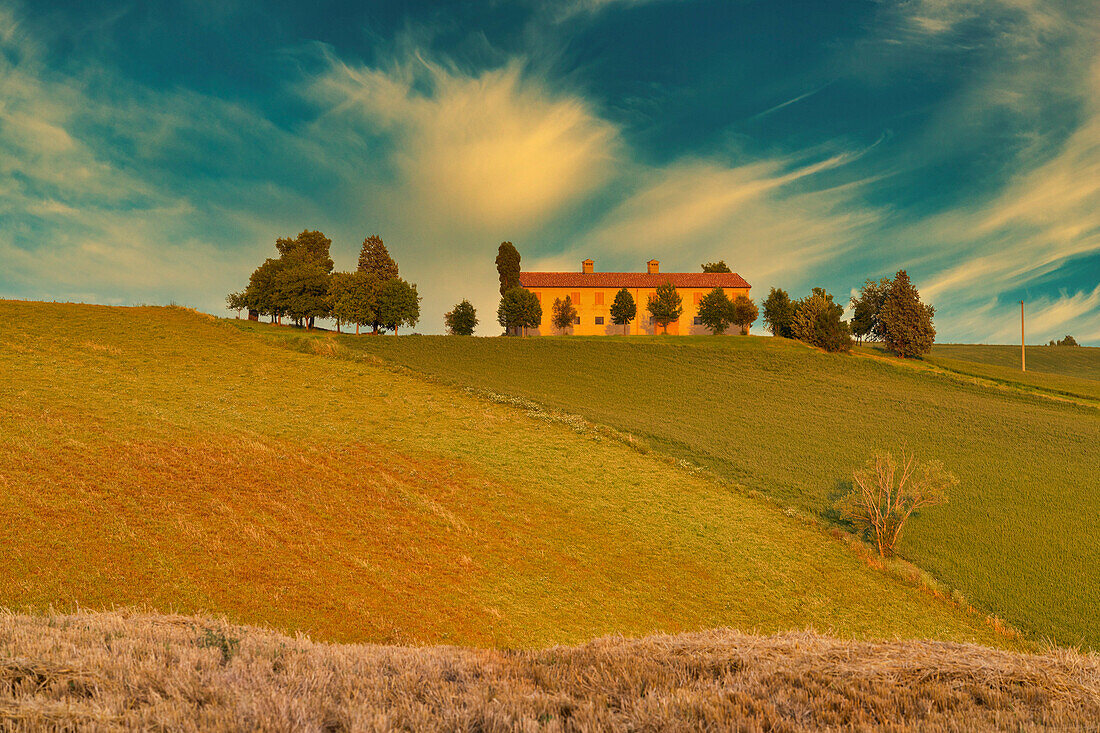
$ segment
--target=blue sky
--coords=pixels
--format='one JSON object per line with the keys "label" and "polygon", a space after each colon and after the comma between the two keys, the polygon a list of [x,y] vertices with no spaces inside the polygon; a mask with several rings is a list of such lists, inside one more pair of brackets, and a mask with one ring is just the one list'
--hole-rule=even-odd
{"label": "blue sky", "polygon": [[331,236],[337,268],[351,269],[363,238],[377,232],[423,295],[421,332],[441,332],[443,312],[464,296],[478,305],[485,333],[495,333],[495,247],[506,238],[518,245],[525,269],[575,269],[589,256],[600,270],[639,270],[654,256],[667,271],[694,271],[705,261],[722,258],[751,282],[757,299],[777,285],[797,296],[820,284],[844,299],[865,280],[906,268],[936,312],[940,341],[1013,342],[1018,336],[1018,300],[1028,301],[1030,343],[1071,334],[1100,346],[1100,5],[1029,0],[926,0],[846,3],[712,0],[608,0],[443,2],[21,1],[0,0],[0,296],[126,304],[177,302],[224,315],[223,301],[273,249],[274,239],[313,227]]}

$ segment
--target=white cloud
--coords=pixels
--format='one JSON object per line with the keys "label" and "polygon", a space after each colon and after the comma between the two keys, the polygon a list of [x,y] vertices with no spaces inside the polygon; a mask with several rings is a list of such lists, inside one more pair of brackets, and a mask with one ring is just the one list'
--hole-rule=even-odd
{"label": "white cloud", "polygon": [[327,70],[304,87],[304,95],[321,105],[322,113],[303,133],[344,151],[351,200],[360,202],[361,211],[353,217],[362,233],[380,232],[401,265],[403,275],[421,283],[423,330],[440,331],[442,314],[461,298],[469,298],[481,312],[481,333],[496,333],[494,313],[498,296],[494,259],[497,245],[507,238],[523,248],[553,222],[569,217],[570,210],[612,180],[622,147],[617,129],[593,111],[583,98],[553,89],[537,78],[525,75],[522,59],[476,74],[466,74],[410,52],[404,61],[387,69],[348,65],[329,55]]}
{"label": "white cloud", "polygon": [[399,181],[419,217],[430,217],[474,230],[520,232],[533,229],[608,180],[615,159],[618,131],[596,115],[582,98],[553,92],[537,80],[523,78],[522,62],[516,60],[506,66],[470,77],[416,57],[388,71],[350,66],[332,58],[330,70],[315,81],[307,93],[329,106],[315,127],[327,136],[377,134],[379,127],[391,135],[400,150],[394,157]]}

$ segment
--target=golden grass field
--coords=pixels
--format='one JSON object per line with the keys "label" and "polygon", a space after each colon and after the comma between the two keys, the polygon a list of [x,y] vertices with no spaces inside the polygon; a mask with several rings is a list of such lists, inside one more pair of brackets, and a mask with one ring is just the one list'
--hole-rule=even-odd
{"label": "golden grass field", "polygon": [[539,650],[500,650],[324,644],[206,617],[116,613],[0,617],[0,728],[11,730],[163,730],[320,731],[447,730],[451,731],[722,730],[761,731],[844,730],[937,731],[984,730],[1088,730],[1100,721],[1100,657],[1058,649],[1033,655],[997,651],[972,645],[928,641],[852,642],[799,631],[764,638],[726,630],[636,639],[608,637],[577,646],[556,646]]}
{"label": "golden grass field", "polygon": [[844,639],[927,638],[1013,647],[1025,644],[988,619],[869,565],[842,539],[685,463],[633,449],[625,440],[571,418],[499,404],[371,362],[322,358],[289,350],[206,316],[178,308],[118,308],[0,301],[0,521],[6,532],[0,551],[0,606],[27,612],[140,606],[165,612],[209,612],[323,640],[531,647],[580,642],[615,632],[630,636],[725,627],[763,633],[812,628]]}
{"label": "golden grass field", "polygon": [[[705,466],[719,476],[827,523],[837,522],[833,501],[847,489],[854,471],[878,451],[912,450],[923,460],[938,459],[961,480],[946,505],[915,515],[902,538],[899,553],[982,608],[1037,638],[1100,649],[1100,543],[1095,542],[1100,504],[1100,381],[1087,378],[1100,366],[1100,348],[1037,347],[1036,370],[1023,373],[998,365],[933,356],[923,360],[899,360],[865,345],[852,354],[827,354],[796,341],[752,336],[465,338],[438,336],[371,338],[315,332],[230,320],[235,326],[295,349],[323,348],[346,359],[380,359],[444,384],[528,400],[637,436],[657,453]],[[974,346],[946,351],[961,356],[1002,353],[1007,347]]]}

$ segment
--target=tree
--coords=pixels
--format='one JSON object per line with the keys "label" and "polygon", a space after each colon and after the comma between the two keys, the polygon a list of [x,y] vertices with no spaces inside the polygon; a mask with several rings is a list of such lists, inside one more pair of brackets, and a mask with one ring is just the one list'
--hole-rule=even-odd
{"label": "tree", "polygon": [[835,503],[836,507],[855,527],[860,534],[874,542],[881,556],[887,557],[893,554],[902,531],[908,519],[914,512],[924,508],[946,503],[948,489],[958,484],[958,480],[937,461],[919,464],[912,454],[902,455],[900,463],[889,453],[876,455],[861,469],[854,472],[851,491]]}
{"label": "tree", "polygon": [[654,322],[661,326],[667,334],[668,324],[679,319],[682,312],[682,299],[670,281],[657,287],[655,295],[649,300],[647,308],[651,315]]}
{"label": "tree", "polygon": [[880,317],[880,325],[887,348],[902,358],[917,357],[931,350],[936,332],[933,325],[934,307],[921,303],[918,291],[911,282],[905,270],[899,270],[889,287],[883,301]]}
{"label": "tree", "polygon": [[508,290],[502,297],[497,312],[498,323],[509,333],[525,333],[528,328],[540,327],[542,320],[542,309],[537,297],[531,291],[518,286]]}
{"label": "tree", "polygon": [[833,301],[833,296],[821,288],[813,288],[812,294],[798,302],[792,324],[792,330],[795,337],[805,342],[831,352],[840,351],[849,351],[851,347],[851,339],[848,324],[840,319],[844,309]]}
{"label": "tree", "polygon": [[280,270],[275,281],[275,288],[279,302],[285,312],[299,324],[304,324],[309,328],[313,328],[315,318],[323,318],[329,316],[329,275],[317,261],[310,259],[289,259]]}
{"label": "tree", "polygon": [[340,333],[342,324],[353,322],[350,311],[350,302],[349,293],[356,275],[346,272],[335,272],[330,276],[327,300],[329,312],[335,321],[338,333]]}
{"label": "tree", "polygon": [[281,258],[287,261],[308,262],[319,266],[325,274],[331,273],[334,268],[334,263],[330,256],[331,240],[325,236],[322,232],[314,230],[304,230],[293,239],[287,238],[278,238],[275,243]]}
{"label": "tree", "polygon": [[752,300],[743,294],[739,294],[732,302],[732,322],[740,326],[742,335],[747,335],[751,325],[757,318],[759,314],[758,308]]}
{"label": "tree", "polygon": [[365,272],[334,272],[330,279],[329,300],[330,313],[337,322],[337,331],[343,323],[356,324],[356,335],[360,333],[360,326],[371,324],[376,321],[375,307],[378,290],[380,283],[376,278]]}
{"label": "tree", "polygon": [[381,282],[378,286],[375,304],[375,319],[381,329],[393,331],[395,335],[400,327],[405,326],[414,327],[419,320],[420,300],[415,286],[399,278],[391,278]]}
{"label": "tree", "polygon": [[624,336],[627,332],[627,328],[629,324],[637,315],[637,306],[635,301],[629,290],[623,287],[616,295],[610,309],[611,318],[613,323],[624,327]]}
{"label": "tree", "polygon": [[344,317],[347,322],[356,324],[356,334],[359,335],[361,326],[372,325],[378,323],[376,308],[381,281],[368,273],[357,271],[352,274],[353,278],[349,283],[344,304]]}
{"label": "tree", "polygon": [[715,262],[706,263],[702,265],[702,271],[705,273],[731,273],[730,269],[723,259]]}
{"label": "tree", "polygon": [[1050,346],[1070,346],[1077,347],[1079,344],[1072,335],[1067,335],[1063,339],[1056,341],[1052,339],[1049,343]]}
{"label": "tree", "polygon": [[363,242],[358,260],[358,270],[370,274],[380,281],[384,281],[398,278],[398,266],[389,253],[381,238],[377,235],[370,235]]}
{"label": "tree", "polygon": [[552,307],[552,322],[553,326],[561,331],[564,336],[566,329],[573,325],[577,316],[577,312],[575,307],[572,302],[571,297],[567,295],[564,299],[560,298],[556,299]]}
{"label": "tree", "polygon": [[244,292],[244,299],[248,308],[253,309],[263,315],[269,315],[274,324],[285,312],[285,307],[278,289],[278,276],[288,263],[281,258],[277,259],[269,258],[250,275],[249,283]]}
{"label": "tree", "polygon": [[881,323],[881,311],[886,296],[892,284],[891,278],[885,277],[878,281],[869,279],[865,281],[858,297],[852,296],[851,301],[853,316],[850,323],[852,334],[861,340],[868,338],[879,340],[883,338]]}
{"label": "tree", "polygon": [[509,240],[500,244],[496,259],[496,263],[500,285],[499,289],[502,296],[512,289],[520,286],[520,264],[521,258],[519,252]]}
{"label": "tree", "polygon": [[794,338],[793,327],[793,321],[795,313],[796,305],[790,298],[788,293],[784,290],[772,287],[768,296],[763,303],[763,314],[765,324],[774,336],[789,338]]}
{"label": "tree", "polygon": [[237,317],[239,320],[241,311],[249,307],[245,293],[241,291],[229,293],[226,298],[226,305],[229,310],[233,310],[237,312]]}
{"label": "tree", "polygon": [[722,334],[734,320],[734,308],[733,303],[722,288],[715,288],[700,299],[698,309],[699,321],[716,335]]}
{"label": "tree", "polygon": [[474,306],[468,300],[464,299],[455,305],[451,311],[445,314],[444,318],[447,329],[450,334],[467,336],[472,335],[478,322]]}

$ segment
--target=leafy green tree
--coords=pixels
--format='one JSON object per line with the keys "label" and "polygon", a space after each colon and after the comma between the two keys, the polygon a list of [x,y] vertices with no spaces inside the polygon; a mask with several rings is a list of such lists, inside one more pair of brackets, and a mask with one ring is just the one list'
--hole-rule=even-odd
{"label": "leafy green tree", "polygon": [[670,281],[657,287],[655,295],[649,300],[647,308],[652,317],[653,321],[662,327],[666,333],[669,324],[679,319],[682,312],[682,299]]}
{"label": "leafy green tree", "polygon": [[352,273],[352,278],[348,283],[343,305],[344,320],[349,323],[355,323],[357,336],[360,332],[360,327],[369,325],[373,326],[378,323],[377,308],[378,293],[382,282],[369,273],[357,271]]}
{"label": "leafy green tree", "polygon": [[723,259],[715,262],[706,263],[702,265],[702,271],[705,273],[731,273],[730,269]]}
{"label": "leafy green tree", "polygon": [[286,311],[284,302],[279,291],[279,277],[281,272],[287,265],[286,261],[281,258],[269,258],[250,275],[249,283],[244,292],[244,299],[248,308],[256,310],[260,314],[270,316],[272,323],[278,322]]}
{"label": "leafy green tree", "polygon": [[573,325],[577,316],[577,312],[575,307],[572,302],[571,297],[567,295],[564,299],[560,298],[556,299],[552,307],[552,322],[554,327],[561,331],[564,336],[565,331]]}
{"label": "leafy green tree", "polygon": [[510,241],[500,243],[496,260],[496,264],[500,286],[499,290],[502,296],[512,289],[520,286],[520,266],[521,258],[519,252]]}
{"label": "leafy green tree", "polygon": [[360,326],[373,324],[376,320],[375,307],[380,281],[368,273],[359,271],[333,273],[330,280],[329,299],[330,314],[336,320],[338,333],[342,324],[355,324],[357,336],[360,332]]}
{"label": "leafy green tree", "polygon": [[883,337],[888,349],[903,358],[917,357],[931,350],[936,332],[933,324],[934,308],[921,302],[919,293],[911,281],[905,270],[899,270],[886,293],[881,310],[880,321]]}
{"label": "leafy green tree", "polygon": [[784,290],[772,287],[768,296],[763,303],[763,311],[764,323],[774,336],[789,338],[795,338],[793,330],[793,321],[797,304],[792,301],[788,293]]}
{"label": "leafy green tree", "polygon": [[245,293],[242,291],[237,292],[233,292],[227,295],[226,300],[227,309],[237,311],[237,316],[239,319],[241,311],[249,307]]}
{"label": "leafy green tree", "polygon": [[627,288],[623,287],[616,295],[610,309],[611,318],[613,323],[624,327],[624,336],[627,332],[627,328],[629,324],[637,315],[637,305],[632,295]]}
{"label": "leafy green tree", "polygon": [[420,304],[421,299],[417,293],[416,286],[398,278],[392,278],[383,281],[378,285],[375,310],[375,318],[381,329],[393,331],[395,335],[399,328],[405,326],[414,327],[419,320]]}
{"label": "leafy green tree", "polygon": [[355,278],[354,273],[344,272],[335,272],[330,276],[327,300],[329,313],[336,322],[337,333],[341,333],[341,324],[354,322],[350,319],[349,296],[351,285]]}
{"label": "leafy green tree", "polygon": [[537,297],[531,291],[517,286],[504,293],[499,304],[497,314],[498,323],[505,328],[507,333],[526,333],[526,329],[540,327],[542,319],[542,309]]}
{"label": "leafy green tree", "polygon": [[723,334],[730,324],[734,322],[734,310],[733,303],[723,289],[715,288],[700,299],[698,309],[698,316],[702,324],[708,328],[715,335]]}
{"label": "leafy green tree", "polygon": [[754,302],[744,294],[739,294],[732,302],[732,322],[740,326],[742,335],[748,335],[750,325],[757,319],[759,313],[758,308]]}
{"label": "leafy green tree", "polygon": [[329,316],[329,275],[317,261],[289,259],[276,277],[276,286],[277,296],[286,314],[294,319],[296,323],[305,325],[311,329],[316,318],[323,318]]}
{"label": "leafy green tree", "polygon": [[840,351],[849,351],[851,347],[851,339],[848,324],[841,319],[843,308],[833,302],[833,296],[821,288],[814,288],[811,295],[798,302],[792,326],[795,337],[805,342],[831,352]]}
{"label": "leafy green tree", "polygon": [[364,239],[358,259],[358,270],[370,274],[378,280],[383,281],[398,278],[399,269],[396,262],[390,255],[381,238],[377,235],[372,235]]}
{"label": "leafy green tree", "polygon": [[883,336],[880,320],[882,308],[885,298],[892,284],[891,278],[885,277],[878,281],[867,279],[862,287],[859,296],[851,298],[851,306],[853,310],[853,316],[850,322],[852,334],[862,341],[866,338],[880,340]]}
{"label": "leafy green tree", "polygon": [[1068,334],[1062,339],[1056,341],[1052,339],[1049,343],[1050,346],[1069,346],[1076,347],[1080,345],[1073,336]]}
{"label": "leafy green tree", "polygon": [[452,335],[460,335],[467,336],[472,335],[478,323],[475,307],[468,300],[464,299],[455,305],[451,311],[445,314],[445,322],[448,332]]}
{"label": "leafy green tree", "polygon": [[334,263],[330,255],[331,240],[325,236],[322,232],[314,230],[304,230],[293,239],[287,238],[277,238],[276,247],[282,259],[289,261],[311,263],[321,268],[325,274],[331,273],[334,268]]}

